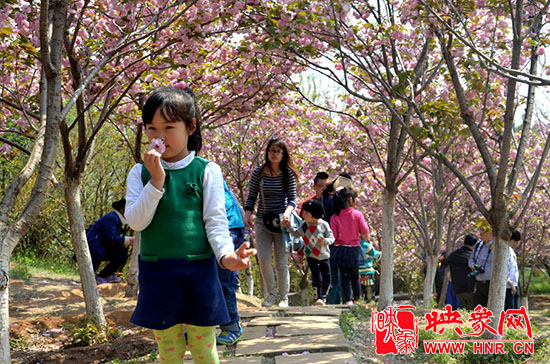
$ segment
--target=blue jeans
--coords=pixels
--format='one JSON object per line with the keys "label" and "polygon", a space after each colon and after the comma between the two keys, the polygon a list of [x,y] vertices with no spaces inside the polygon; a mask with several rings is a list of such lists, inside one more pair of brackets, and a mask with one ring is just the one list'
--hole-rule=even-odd
{"label": "blue jeans", "polygon": [[340,273],[337,265],[332,263],[329,260],[330,264],[330,285],[327,296],[327,304],[338,304],[342,303],[342,290],[340,278]]}
{"label": "blue jeans", "polygon": [[[237,304],[235,291],[235,287],[238,283],[238,273],[230,270],[220,268],[218,264],[218,274],[230,318],[230,321],[220,326],[222,331],[237,331],[239,328],[239,323],[240,319],[237,308]],[[244,228],[237,228],[233,229],[230,229],[235,249],[237,249],[244,239]]]}

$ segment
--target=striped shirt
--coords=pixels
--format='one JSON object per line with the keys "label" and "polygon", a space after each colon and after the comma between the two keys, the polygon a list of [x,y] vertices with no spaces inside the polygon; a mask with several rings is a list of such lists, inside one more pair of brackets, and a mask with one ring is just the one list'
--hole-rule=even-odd
{"label": "striped shirt", "polygon": [[287,206],[291,206],[296,207],[296,184],[295,177],[292,171],[288,168],[287,185],[287,190],[285,194],[284,187],[283,175],[282,173],[274,177],[263,173],[263,191],[266,201],[263,201],[260,190],[260,173],[261,167],[257,167],[253,172],[248,187],[248,194],[245,206],[245,211],[254,211],[257,198],[259,201],[257,215],[261,219],[266,211],[278,213],[283,213]]}

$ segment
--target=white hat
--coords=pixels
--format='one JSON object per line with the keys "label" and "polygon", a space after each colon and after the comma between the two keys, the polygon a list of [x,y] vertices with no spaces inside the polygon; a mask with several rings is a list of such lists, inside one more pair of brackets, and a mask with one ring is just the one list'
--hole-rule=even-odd
{"label": "white hat", "polygon": [[340,187],[345,187],[352,188],[352,180],[349,178],[342,176],[338,176],[334,182],[333,185],[334,190],[338,189]]}

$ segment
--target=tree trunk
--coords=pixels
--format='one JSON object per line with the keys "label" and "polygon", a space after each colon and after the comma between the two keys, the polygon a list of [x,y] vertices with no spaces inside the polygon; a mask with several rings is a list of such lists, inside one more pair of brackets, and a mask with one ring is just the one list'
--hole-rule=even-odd
{"label": "tree trunk", "polygon": [[[2,253],[0,257],[0,322],[1,328],[0,335],[1,339],[0,348],[0,363],[10,363],[11,361],[10,353],[9,332],[9,266],[11,253],[8,254],[8,251],[2,249]],[[19,241],[20,237],[13,243],[15,237],[11,234],[8,233],[7,229],[2,229],[2,234],[0,238],[2,238],[2,245],[11,245]]]}
{"label": "tree trunk", "polygon": [[526,311],[529,312],[529,298],[528,294],[523,294],[523,292],[520,292],[520,308],[521,306],[525,307]]}
{"label": "tree trunk", "polygon": [[435,277],[438,264],[438,256],[434,255],[430,255],[426,254],[426,274],[424,279],[423,298],[423,306],[428,308],[432,306],[433,290]]}
{"label": "tree trunk", "polygon": [[492,322],[490,323],[491,327],[496,328],[498,327],[500,312],[504,309],[504,305],[506,289],[506,283],[508,267],[509,242],[501,239],[497,230],[494,234],[493,262],[492,262],[489,294],[488,301],[488,308],[493,314]]}
{"label": "tree trunk", "polygon": [[[59,136],[59,127],[61,119],[61,60],[62,38],[65,28],[65,22],[68,6],[68,1],[52,2],[51,15],[41,13],[40,26],[40,58],[42,65],[40,87],[40,129],[28,162],[18,175],[3,197],[0,212],[0,363],[11,363],[9,336],[9,297],[8,293],[9,275],[9,267],[12,251],[20,240],[26,233],[42,207],[53,171]],[[22,213],[12,221],[9,216],[17,201],[17,196],[34,171],[37,155],[41,155],[33,188],[30,196]],[[45,128],[43,140],[41,136],[42,128]],[[42,12],[47,7],[43,5]]]}
{"label": "tree trunk", "polygon": [[437,303],[438,308],[444,308],[446,304],[446,297],[449,285],[450,280],[449,278],[449,274],[446,273],[443,280],[440,298],[439,299]]}
{"label": "tree trunk", "polygon": [[[12,251],[29,228],[42,206],[51,176],[57,148],[58,130],[58,122],[46,122],[46,117],[44,112],[41,116],[41,125],[27,163],[10,184],[2,198],[0,215],[0,339],[0,363],[11,363],[10,353],[9,336],[9,267]],[[19,193],[38,167],[39,170],[32,195],[28,202],[24,213],[15,220],[8,224],[10,214],[14,207]],[[45,109],[47,93],[44,86],[46,82],[43,78],[41,84],[41,93],[42,105]]]}
{"label": "tree trunk", "polygon": [[86,238],[84,219],[81,206],[80,197],[80,184],[78,180],[66,176],[64,189],[66,204],[74,250],[77,258],[82,287],[88,320],[96,327],[101,330],[105,328],[107,324],[104,316],[102,304],[100,300],[99,294],[95,280],[95,273],[93,270],[92,262]]}
{"label": "tree trunk", "polygon": [[[304,267],[302,276],[300,279],[300,296],[302,304],[302,306],[309,306],[311,302],[310,303],[309,296],[309,281],[307,278],[307,274],[309,271],[309,266],[306,264]],[[298,271],[302,270],[298,266]],[[297,262],[295,261],[295,263],[299,263]]]}
{"label": "tree trunk", "polygon": [[132,251],[129,265],[127,281],[126,297],[136,297],[138,293],[138,276],[139,270],[138,265],[138,261],[140,249],[140,239],[141,235],[138,231],[135,234],[135,239],[132,247]]}
{"label": "tree trunk", "polygon": [[309,282],[307,278],[308,274],[308,270],[306,267],[304,274],[301,278],[300,284],[300,288],[301,302],[303,306],[308,306],[310,305],[309,286]]}
{"label": "tree trunk", "polygon": [[381,258],[380,291],[378,305],[378,311],[384,310],[387,307],[392,305],[393,301],[393,269],[394,231],[394,217],[396,197],[395,193],[385,189],[383,199],[382,230],[382,235],[381,248],[382,254]]}

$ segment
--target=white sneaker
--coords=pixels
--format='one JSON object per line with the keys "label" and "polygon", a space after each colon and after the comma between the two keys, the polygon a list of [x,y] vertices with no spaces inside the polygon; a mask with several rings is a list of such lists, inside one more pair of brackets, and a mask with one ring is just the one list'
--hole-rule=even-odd
{"label": "white sneaker", "polygon": [[289,307],[288,300],[287,298],[286,300],[282,300],[280,301],[278,306],[282,308],[287,308]]}
{"label": "white sneaker", "polygon": [[269,307],[273,306],[276,302],[276,296],[272,295],[270,295],[262,302],[262,306],[265,307]]}
{"label": "white sneaker", "polygon": [[319,297],[315,303],[315,305],[320,306],[324,306],[325,304],[325,302],[321,299]]}

